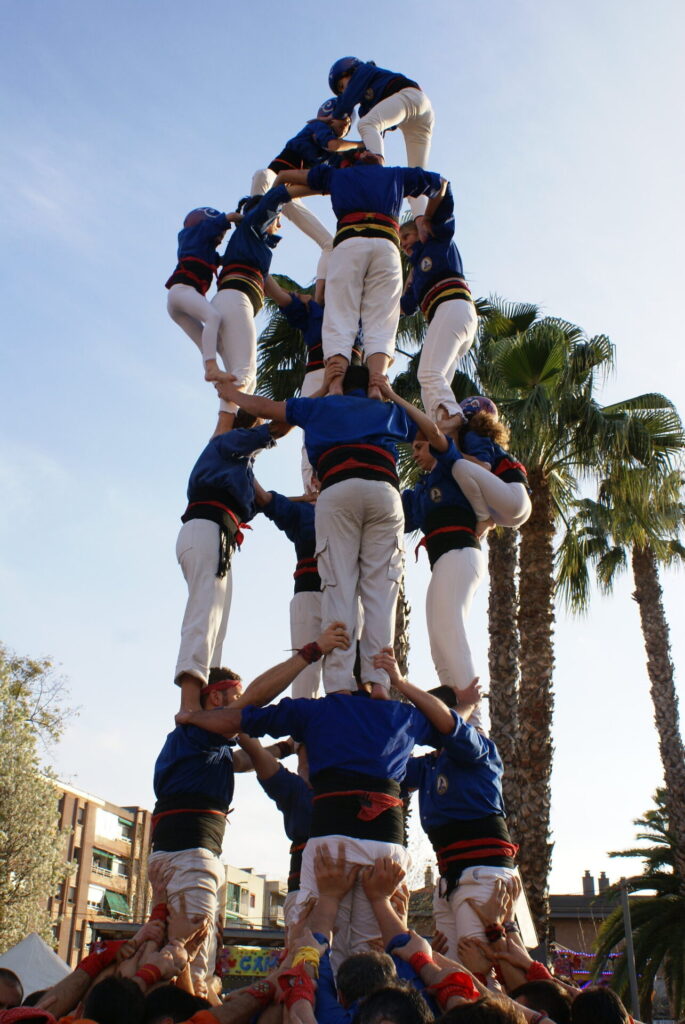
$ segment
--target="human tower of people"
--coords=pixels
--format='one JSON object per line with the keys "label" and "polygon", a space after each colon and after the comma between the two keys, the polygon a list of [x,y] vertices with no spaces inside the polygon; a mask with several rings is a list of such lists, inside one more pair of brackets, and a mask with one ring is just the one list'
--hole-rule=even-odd
{"label": "human tower of people", "polygon": [[[407,866],[402,807],[407,791],[418,789],[421,822],[436,852],[439,874],[434,915],[453,959],[464,940],[485,936],[481,909],[495,893],[515,890],[515,847],[508,834],[501,792],[502,763],[480,716],[480,690],[465,626],[473,595],[485,572],[480,538],[495,525],[517,529],[531,513],[524,467],[503,448],[508,436],[491,399],[476,395],[459,404],[450,388],[457,364],[473,342],[478,321],[455,239],[454,201],[448,178],[427,168],[434,118],[429,98],[414,80],[350,56],[334,62],[328,80],[333,95],[252,181],[251,193],[233,214],[202,206],[188,214],[179,235],[178,263],[167,283],[169,313],[201,350],[205,379],[216,387],[220,400],[217,428],[191,472],[176,552],[189,590],[175,675],[182,706],[156,764],[150,879],[169,907],[180,906],[193,921],[214,921],[224,872],[219,859],[236,771],[252,770],[280,810],[292,845],[286,923],[289,927],[322,892],[321,879],[342,870],[350,883],[336,904],[331,956],[334,973],[352,955],[370,949],[389,930],[374,893],[384,878],[395,889]],[[295,546],[294,595],[289,609],[293,655],[244,687],[239,675],[221,665],[231,603],[231,563],[246,524],[262,511]],[[432,571],[426,602],[426,625],[439,686],[430,691],[403,679],[393,654],[395,611],[404,561],[404,535],[420,529]],[[266,294],[304,335],[309,356],[299,395],[279,402],[256,395],[256,317]],[[286,292],[269,274],[282,214],[320,246],[314,296]],[[427,328],[418,370],[423,410],[395,395],[386,375],[393,361],[400,311],[422,311]],[[303,430],[302,497],[292,499],[264,488],[254,477],[254,458],[296,426]],[[193,956],[191,972],[196,993],[205,996],[214,966],[214,927]],[[399,444],[409,444],[422,475],[415,487],[400,493],[397,464]],[[309,195],[329,195],[338,225],[334,237],[301,201]],[[385,166],[384,133],[398,127],[405,138],[407,166]],[[299,770],[290,772],[279,761],[296,752]],[[347,138],[356,106],[360,141]],[[411,266],[404,288],[400,250]],[[434,748],[429,755],[412,756],[416,744]],[[399,221],[405,196],[413,219]],[[280,741],[267,749],[258,742],[265,734]],[[406,700],[389,699],[392,685]],[[292,684],[292,696],[272,702]],[[218,272],[216,294],[205,297]],[[222,256],[216,249],[231,230]]]}

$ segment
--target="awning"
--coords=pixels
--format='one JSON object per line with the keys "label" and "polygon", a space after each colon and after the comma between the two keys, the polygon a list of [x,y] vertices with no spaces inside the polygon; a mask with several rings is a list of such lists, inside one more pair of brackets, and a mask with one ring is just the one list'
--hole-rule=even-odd
{"label": "awning", "polygon": [[130,909],[126,898],[119,894],[108,890],[105,894],[104,899],[104,908],[115,914],[124,915],[130,918]]}
{"label": "awning", "polygon": [[101,849],[93,846],[93,853],[110,859],[110,860],[114,858],[115,854]]}

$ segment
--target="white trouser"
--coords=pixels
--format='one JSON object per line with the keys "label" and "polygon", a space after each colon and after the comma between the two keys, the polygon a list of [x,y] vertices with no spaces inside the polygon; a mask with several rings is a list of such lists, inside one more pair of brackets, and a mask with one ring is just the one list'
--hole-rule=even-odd
{"label": "white trouser", "polygon": [[349,362],[361,319],[364,338],[365,359],[376,353],[383,353],[393,359],[396,333],[399,320],[402,285],[401,261],[397,247],[389,239],[360,237],[347,239],[334,248],[329,259],[322,333],[323,349],[325,360],[336,354],[343,355]]}
{"label": "white trouser", "polygon": [[465,689],[477,675],[466,633],[466,620],[469,614],[474,595],[485,574],[485,556],[479,548],[463,548],[448,551],[441,555],[434,564],[426,596],[426,616],[432,659],[441,684],[458,689]]}
{"label": "white trouser", "polygon": [[190,285],[182,284],[174,284],[168,291],[167,310],[172,319],[183,329],[201,351],[204,361],[216,358],[218,333],[221,321],[220,314],[206,298]]}
{"label": "white trouser", "polygon": [[198,925],[203,919],[211,923],[208,933],[202,945],[190,963],[190,970],[196,995],[207,989],[207,977],[213,974],[216,957],[217,937],[216,922],[221,913],[217,898],[218,892],[225,880],[225,870],[219,858],[205,848],[192,848],[175,852],[153,852],[148,859],[149,880],[161,886],[161,879],[170,868],[170,877],[166,884],[165,902],[177,913],[198,919]]}
{"label": "white trouser", "polygon": [[[323,368],[307,372],[304,377],[300,393],[301,397],[309,397],[319,390],[323,383],[325,370]],[[305,493],[309,493],[312,489],[312,480],[313,470],[308,457],[305,445],[303,442],[301,452],[301,471],[304,489]]]}
{"label": "white trouser", "polygon": [[421,389],[421,398],[425,410],[432,419],[437,419],[438,407],[443,406],[451,417],[459,410],[459,404],[451,388],[451,383],[459,360],[470,349],[475,337],[478,321],[474,303],[463,299],[452,299],[441,303],[437,308],[426,332],[418,368],[418,378]]}
{"label": "white trouser", "polygon": [[[376,105],[360,120],[358,125],[361,138],[367,149],[384,156],[384,149],[382,132],[395,126],[399,127],[404,136],[407,156],[407,166],[427,168],[434,122],[434,113],[429,99],[422,90],[408,87],[381,101]],[[407,197],[414,217],[424,213],[427,205],[427,196],[415,197]]]}
{"label": "white trouser", "polygon": [[220,528],[218,524],[205,519],[194,519],[182,525],[177,541],[176,554],[188,587],[188,597],[181,630],[181,643],[175,673],[175,680],[183,673],[189,673],[206,684],[209,667],[220,666],[222,649],[226,633],[232,593],[232,579],[230,566],[223,579],[216,576],[220,554]]}
{"label": "white trouser", "polygon": [[531,515],[532,507],[526,486],[520,482],[505,482],[489,470],[467,459],[457,459],[452,468],[452,476],[475,511],[478,520],[484,521],[490,518],[498,525],[517,529],[523,525]]}
{"label": "white trouser", "polygon": [[448,941],[447,958],[457,959],[457,948],[460,938],[475,937],[486,940],[483,923],[467,901],[472,899],[477,903],[485,903],[492,894],[497,879],[509,879],[517,873],[514,869],[501,867],[477,866],[466,869],[462,874],[457,886],[448,899],[439,895],[441,881],[437,883],[434,893],[433,908],[436,928],[444,933]]}
{"label": "white trouser", "polygon": [[[332,621],[341,621],[347,626],[351,642],[348,650],[335,650],[325,657],[323,669],[324,687],[327,693],[356,688],[353,672],[356,649],[356,639],[360,639],[361,676],[363,682],[379,683],[389,689],[387,672],[373,667],[373,657],[393,642],[396,601],[403,570],[403,539],[404,519],[401,499],[398,492],[390,483],[352,478],[327,487],[319,496],[316,507],[316,546],[319,572],[322,582],[322,625],[325,629]],[[359,636],[357,594],[363,608],[364,622]]]}
{"label": "white trouser", "polygon": [[[318,896],[314,864],[315,852],[322,844],[326,845],[332,855],[337,857],[339,844],[343,843],[345,860],[349,864],[372,866],[377,858],[387,857],[398,863],[406,870],[410,861],[408,851],[400,844],[354,838],[341,835],[332,835],[309,839],[303,852],[298,901],[299,907],[311,896]],[[341,962],[352,954],[367,951],[372,948],[371,943],[381,934],[375,915],[358,878],[352,888],[340,902],[335,924],[331,960],[333,970],[337,971]]]}
{"label": "white trouser", "polygon": [[[227,288],[217,291],[212,300],[212,305],[220,316],[220,324],[217,348],[227,371],[236,377],[235,386],[248,393],[253,393],[256,385],[256,332],[253,306],[245,292]],[[235,414],[238,408],[237,404],[221,400],[220,405],[221,410]]]}
{"label": "white trouser", "polygon": [[[319,637],[322,631],[321,618],[321,591],[303,591],[294,594],[290,604],[290,623],[291,645],[295,652]],[[317,698],[321,674],[321,660],[309,665],[297,675],[292,684],[292,698]]]}
{"label": "white trouser", "polygon": [[[325,270],[327,259],[327,254],[331,251],[333,243],[333,237],[319,219],[304,205],[300,199],[294,199],[283,206],[282,214],[294,224],[320,247],[322,251],[316,276],[325,280],[326,276]],[[252,180],[251,191],[252,195],[264,194],[272,187],[276,176],[275,172],[268,167],[255,172]]]}

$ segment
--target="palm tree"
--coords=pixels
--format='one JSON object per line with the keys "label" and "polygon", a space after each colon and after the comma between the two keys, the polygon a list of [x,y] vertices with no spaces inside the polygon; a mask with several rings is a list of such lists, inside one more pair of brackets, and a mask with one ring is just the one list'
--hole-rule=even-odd
{"label": "palm tree", "polygon": [[[644,1020],[651,1020],[651,999],[657,972],[662,971],[666,979],[673,1015],[677,1018],[685,1013],[685,899],[682,876],[678,875],[672,825],[669,815],[666,789],[658,789],[654,798],[656,807],[634,822],[640,829],[636,838],[651,845],[610,853],[610,857],[637,857],[644,860],[643,873],[626,879],[631,891],[652,890],[656,895],[645,896],[629,901],[641,1013]],[[618,906],[601,926],[597,940],[593,972],[598,978],[609,955],[625,938],[622,908]],[[611,986],[623,997],[627,996],[629,984],[625,952],[615,963]],[[608,894],[617,895],[620,885],[608,889]]]}
{"label": "palm tree", "polygon": [[[671,659],[669,630],[659,576],[659,565],[677,564],[685,560],[685,549],[679,540],[685,513],[682,502],[682,480],[680,472],[661,468],[632,468],[619,465],[610,468],[608,477],[601,482],[598,502],[587,500],[577,503],[577,510],[570,523],[560,551],[559,576],[565,597],[573,611],[586,605],[589,586],[588,563],[594,564],[601,592],[609,592],[618,573],[627,568],[629,556],[635,585],[634,598],[638,605],[647,658],[647,669],[666,787],[665,798],[672,837],[676,869],[685,895],[685,752],[679,725],[679,705],[674,683],[674,667]],[[675,443],[685,444],[682,426],[674,410],[671,427]]]}

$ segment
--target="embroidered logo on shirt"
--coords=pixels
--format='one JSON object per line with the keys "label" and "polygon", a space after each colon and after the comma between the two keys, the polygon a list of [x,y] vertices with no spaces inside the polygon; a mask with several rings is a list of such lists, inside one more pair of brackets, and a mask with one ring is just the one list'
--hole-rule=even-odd
{"label": "embroidered logo on shirt", "polygon": [[439,795],[444,795],[447,791],[449,787],[449,780],[445,775],[441,774],[436,777],[436,790]]}
{"label": "embroidered logo on shirt", "polygon": [[436,502],[441,502],[443,495],[441,489],[438,487],[434,487],[430,490],[429,494],[431,501]]}
{"label": "embroidered logo on shirt", "polygon": [[429,257],[424,257],[421,261],[420,266],[421,270],[425,272],[429,271],[432,267],[432,259]]}
{"label": "embroidered logo on shirt", "polygon": [[368,101],[368,100],[372,100],[374,97],[374,89],[370,87],[368,88],[367,88],[364,94],[364,99]]}

